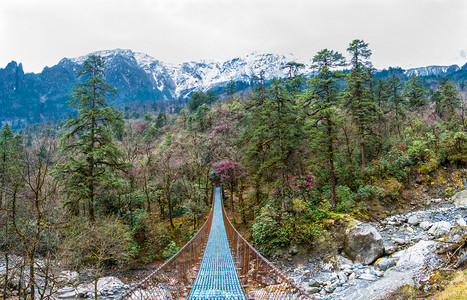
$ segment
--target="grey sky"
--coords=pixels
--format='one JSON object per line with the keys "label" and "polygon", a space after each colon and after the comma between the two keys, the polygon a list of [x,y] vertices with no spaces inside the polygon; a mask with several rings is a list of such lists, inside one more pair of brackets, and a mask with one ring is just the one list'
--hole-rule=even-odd
{"label": "grey sky", "polygon": [[467,0],[462,0],[244,0],[0,0],[0,69],[12,60],[22,63],[26,72],[39,72],[46,66],[52,66],[64,57],[75,57],[99,50],[121,48],[145,53],[163,61],[176,63],[190,60],[231,58],[245,55],[254,51],[263,51],[281,54],[292,53],[297,57],[310,58],[323,48],[333,49],[343,53],[352,40],[358,38],[368,42],[373,53],[372,60],[376,68],[399,66],[406,68],[430,65],[466,64],[467,46]]}

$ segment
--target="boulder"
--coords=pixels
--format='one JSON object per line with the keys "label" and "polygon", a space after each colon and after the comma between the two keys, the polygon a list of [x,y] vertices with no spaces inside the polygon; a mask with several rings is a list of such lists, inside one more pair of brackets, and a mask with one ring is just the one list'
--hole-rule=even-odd
{"label": "boulder", "polygon": [[439,243],[440,242],[428,241],[421,241],[401,252],[401,256],[396,265],[399,270],[404,270],[420,268],[430,264],[430,267],[435,267],[440,261],[439,257],[436,254],[436,249]]}
{"label": "boulder", "polygon": [[80,281],[78,272],[74,271],[62,271],[58,276],[57,281],[62,284],[71,285],[75,285],[79,284]]}
{"label": "boulder", "polygon": [[409,217],[407,221],[407,223],[413,226],[414,226],[418,225],[420,221],[419,220],[417,216],[415,215],[413,215]]}
{"label": "boulder", "polygon": [[377,280],[377,277],[374,275],[366,273],[362,274],[359,277],[359,278],[364,280],[373,281]]}
{"label": "boulder", "polygon": [[53,295],[57,298],[62,299],[67,299],[72,298],[70,299],[75,299],[77,295],[77,291],[72,287],[64,287],[60,289]]}
{"label": "boulder", "polygon": [[430,234],[437,238],[447,235],[450,231],[452,227],[450,223],[446,221],[439,221],[441,222],[437,222],[432,225],[428,232]]}
{"label": "boulder", "polygon": [[384,247],[382,237],[374,227],[368,224],[359,222],[355,223],[351,223],[347,228],[345,234],[344,249],[349,258],[356,262],[359,262],[366,265],[370,264],[380,257],[384,254]]}
{"label": "boulder", "polygon": [[308,281],[308,286],[311,287],[319,287],[321,284],[317,281],[314,279],[310,279],[309,283]]}
{"label": "boulder", "polygon": [[[105,291],[109,291],[114,289],[117,288],[123,288],[124,286],[123,282],[119,279],[115,277],[111,276],[107,276],[109,277],[103,277],[98,279],[97,286],[98,293],[101,294],[105,293]],[[93,282],[85,284],[82,284],[77,287],[77,293],[79,297],[87,297],[93,295],[95,290],[94,289],[95,287]]]}
{"label": "boulder", "polygon": [[427,230],[432,226],[432,223],[425,221],[424,221],[420,223],[419,226],[421,228],[426,231]]}
{"label": "boulder", "polygon": [[346,265],[350,265],[351,263],[348,259],[342,256],[338,255],[327,255],[322,261],[322,268],[323,270],[332,271],[336,271],[340,270],[341,266]]}
{"label": "boulder", "polygon": [[463,190],[455,194],[452,198],[452,200],[455,206],[459,207],[462,206],[467,206],[467,190]]}
{"label": "boulder", "polygon": [[379,258],[375,264],[375,268],[376,268],[383,271],[388,269],[396,265],[397,261],[397,259],[395,258],[381,258],[380,260]]}
{"label": "boulder", "polygon": [[309,294],[314,294],[319,292],[319,288],[317,287],[307,287],[306,290]]}
{"label": "boulder", "polygon": [[456,223],[460,226],[467,226],[466,222],[461,216],[460,218],[456,220]]}

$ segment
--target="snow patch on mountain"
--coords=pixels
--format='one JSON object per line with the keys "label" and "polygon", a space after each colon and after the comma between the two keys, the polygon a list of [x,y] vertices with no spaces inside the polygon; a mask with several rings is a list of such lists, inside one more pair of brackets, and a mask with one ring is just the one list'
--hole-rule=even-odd
{"label": "snow patch on mountain", "polygon": [[103,57],[107,63],[106,67],[111,69],[112,59],[118,55],[127,58],[148,74],[150,79],[153,83],[153,87],[168,95],[173,98],[186,97],[194,91],[207,91],[214,88],[226,85],[230,81],[251,83],[253,77],[258,75],[264,71],[264,79],[269,80],[275,77],[282,78],[287,76],[287,72],[284,68],[287,62],[299,62],[304,63],[304,67],[299,72],[305,75],[311,75],[311,69],[310,71],[311,60],[307,62],[300,61],[291,54],[287,55],[281,55],[259,52],[254,52],[242,58],[239,57],[227,60],[212,61],[208,60],[186,62],[178,64],[165,63],[147,54],[126,49],[96,51],[88,55],[69,59],[74,63],[81,65],[89,55],[99,55]]}
{"label": "snow patch on mountain", "polygon": [[437,76],[442,75],[448,73],[453,73],[461,69],[460,68],[460,67],[456,65],[452,65],[450,66],[431,66],[416,68],[412,68],[405,71],[405,74],[408,76],[414,74],[417,76]]}

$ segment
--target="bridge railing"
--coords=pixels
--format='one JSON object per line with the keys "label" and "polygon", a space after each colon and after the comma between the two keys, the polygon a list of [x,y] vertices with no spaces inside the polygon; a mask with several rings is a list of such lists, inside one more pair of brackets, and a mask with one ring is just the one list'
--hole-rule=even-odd
{"label": "bridge railing", "polygon": [[246,297],[246,299],[276,299],[293,300],[316,299],[306,292],[304,288],[290,279],[263,256],[245,240],[233,226],[229,220],[222,204],[224,222],[231,252],[238,270],[239,278]]}
{"label": "bridge railing", "polygon": [[148,299],[155,300],[184,299],[188,297],[199,269],[201,262],[207,243],[211,227],[213,214],[212,208],[207,220],[192,239],[167,261],[156,269],[141,281],[133,286],[116,299],[144,300]]}

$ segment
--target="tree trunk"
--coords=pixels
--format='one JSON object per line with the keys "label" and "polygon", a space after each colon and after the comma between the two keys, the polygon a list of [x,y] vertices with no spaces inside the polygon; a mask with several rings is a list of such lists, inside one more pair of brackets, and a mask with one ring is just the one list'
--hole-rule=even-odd
{"label": "tree trunk", "polygon": [[328,141],[328,145],[329,165],[330,169],[331,185],[331,200],[333,208],[337,207],[336,206],[336,179],[334,163],[334,154],[333,145],[332,126],[332,122],[329,116],[327,119],[327,132],[329,140]]}
{"label": "tree trunk", "polygon": [[240,208],[240,210],[242,221],[243,224],[246,225],[246,215],[245,210],[246,210],[244,201],[243,196],[243,185],[241,182],[238,184],[237,195],[238,199]]}
{"label": "tree trunk", "polygon": [[365,170],[366,169],[366,165],[365,152],[364,142],[363,137],[360,143],[361,149],[362,166],[362,170]]}
{"label": "tree trunk", "polygon": [[167,197],[169,212],[169,217],[171,228],[173,229],[174,227],[172,215],[172,210],[173,210],[171,201],[171,197],[170,192],[167,193]]}
{"label": "tree trunk", "polygon": [[34,267],[35,260],[34,257],[34,253],[31,253],[30,257],[29,274],[29,287],[31,292],[30,294],[31,300],[34,300],[35,298],[35,285],[34,274],[35,276]]}
{"label": "tree trunk", "polygon": [[232,182],[230,185],[230,209],[233,213],[234,209],[234,185]]}

